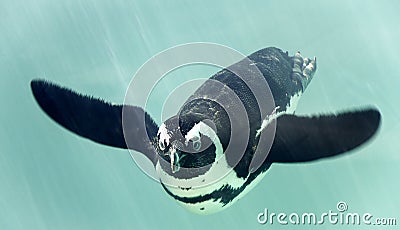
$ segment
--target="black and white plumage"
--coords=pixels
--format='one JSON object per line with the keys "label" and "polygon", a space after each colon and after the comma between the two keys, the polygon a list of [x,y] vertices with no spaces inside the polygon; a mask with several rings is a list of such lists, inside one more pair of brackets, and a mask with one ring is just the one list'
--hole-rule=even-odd
{"label": "black and white plumage", "polygon": [[[159,126],[152,119],[142,108],[130,105],[115,105],[87,96],[83,96],[72,91],[42,80],[32,80],[31,87],[35,98],[42,109],[54,120],[74,133],[102,144],[125,149],[129,148],[142,153],[152,162],[160,178],[160,182],[168,194],[189,210],[202,214],[217,212],[231,205],[259,182],[272,163],[288,163],[305,162],[338,155],[353,149],[367,141],[378,129],[380,122],[380,113],[372,108],[336,114],[316,116],[293,116],[299,98],[310,82],[316,70],[316,59],[303,58],[298,52],[293,56],[276,48],[271,47],[255,52],[249,56],[251,63],[241,61],[231,66],[240,69],[245,69],[252,65],[256,65],[269,85],[276,107],[268,117],[262,117],[255,96],[242,79],[227,69],[221,70],[204,83],[184,105],[176,116],[172,117]],[[210,92],[224,94],[225,90],[232,90],[243,104],[248,117],[247,121],[236,120],[229,117],[224,107],[208,96]],[[231,141],[231,120],[237,125],[248,123],[249,131],[247,136],[243,136],[243,140],[247,140],[245,151],[237,163],[225,150]],[[265,150],[266,158],[259,167],[251,170],[250,165],[254,156],[254,152],[260,142],[260,133],[264,132],[272,121],[276,121],[276,133],[270,151]],[[209,181],[222,168],[233,169],[218,180]],[[129,115],[129,121],[122,126],[122,114],[123,108]],[[222,88],[214,84],[216,80]],[[205,186],[191,186],[191,184],[201,185]]]}

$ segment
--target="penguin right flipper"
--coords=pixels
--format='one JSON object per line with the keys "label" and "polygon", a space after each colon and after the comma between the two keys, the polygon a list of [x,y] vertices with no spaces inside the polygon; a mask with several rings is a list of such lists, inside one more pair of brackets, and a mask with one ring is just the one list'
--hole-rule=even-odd
{"label": "penguin right flipper", "polygon": [[[31,83],[31,88],[34,96],[37,102],[40,106],[53,120],[74,133],[98,143],[114,147],[126,149],[132,149],[141,152],[154,162],[155,156],[155,151],[150,141],[157,135],[158,127],[151,117],[141,107],[132,106],[114,105],[92,97],[84,96],[70,90],[42,80],[33,80]],[[125,129],[122,124],[122,116],[123,108],[125,117],[124,123]]]}
{"label": "penguin right flipper", "polygon": [[305,162],[333,156],[346,152],[355,148],[362,144],[372,137],[376,132],[380,124],[381,114],[375,109],[367,109],[365,110],[348,112],[335,115],[328,115],[309,117],[301,117],[293,115],[284,115],[278,118],[275,137],[271,150],[267,157],[267,162],[274,163],[290,163]]}

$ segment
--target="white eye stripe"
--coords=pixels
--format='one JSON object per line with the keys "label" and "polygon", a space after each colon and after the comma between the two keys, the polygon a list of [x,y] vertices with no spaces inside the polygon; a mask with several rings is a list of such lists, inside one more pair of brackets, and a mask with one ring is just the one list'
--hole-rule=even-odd
{"label": "white eye stripe", "polygon": [[219,155],[223,154],[223,150],[219,138],[216,133],[214,129],[213,129],[205,123],[201,121],[199,123],[195,124],[192,128],[185,136],[185,144],[187,145],[190,140],[196,140],[200,141],[200,134],[207,136],[214,144],[216,148],[216,154]]}
{"label": "white eye stripe", "polygon": [[159,146],[161,150],[164,150],[169,144],[171,136],[168,133],[168,131],[165,124],[163,123],[160,127],[157,134],[159,137]]}

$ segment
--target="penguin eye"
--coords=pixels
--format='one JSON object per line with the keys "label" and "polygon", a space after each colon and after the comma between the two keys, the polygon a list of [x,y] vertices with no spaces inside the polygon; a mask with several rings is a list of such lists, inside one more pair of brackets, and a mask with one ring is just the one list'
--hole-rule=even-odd
{"label": "penguin eye", "polygon": [[199,151],[201,147],[201,141],[199,140],[195,141],[193,143],[193,148],[195,151]]}
{"label": "penguin eye", "polygon": [[159,143],[159,148],[163,151],[164,151],[166,146],[165,145],[164,141],[160,140]]}
{"label": "penguin eye", "polygon": [[194,149],[196,152],[200,150],[201,146],[201,138],[199,136],[195,136],[191,138],[190,141],[192,144],[193,151]]}

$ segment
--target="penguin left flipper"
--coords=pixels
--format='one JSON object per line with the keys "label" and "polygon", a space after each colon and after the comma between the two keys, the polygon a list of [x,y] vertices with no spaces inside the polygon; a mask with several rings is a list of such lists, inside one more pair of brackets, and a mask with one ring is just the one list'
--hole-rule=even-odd
{"label": "penguin left flipper", "polygon": [[286,115],[280,116],[277,120],[277,124],[275,138],[270,152],[267,157],[267,162],[274,163],[291,163],[312,161],[318,159],[337,155],[353,149],[362,144],[372,137],[379,127],[381,118],[379,111],[375,109],[368,109],[364,110],[343,113],[336,115],[328,115],[309,117],[301,117],[293,115]]}
{"label": "penguin left flipper", "polygon": [[[40,106],[53,120],[74,133],[98,143],[114,147],[125,149],[132,149],[140,152],[147,156],[153,163],[156,153],[152,145],[149,141],[157,135],[158,127],[151,117],[141,107],[132,106],[114,105],[92,97],[84,96],[70,90],[42,80],[33,80],[31,83],[31,89],[36,100]],[[122,125],[122,112],[124,108],[127,119],[124,124],[129,132],[125,133]],[[129,140],[127,144],[125,138]]]}

